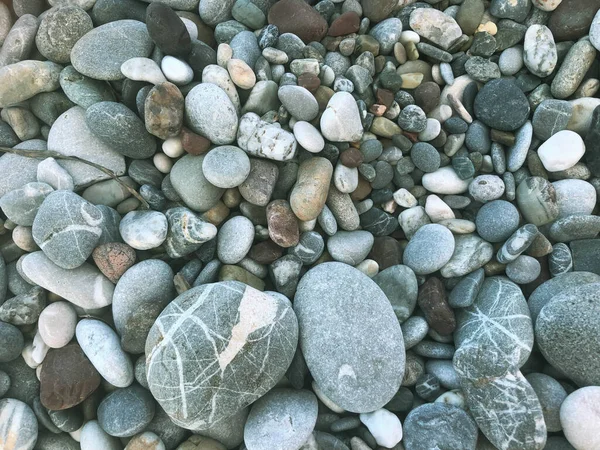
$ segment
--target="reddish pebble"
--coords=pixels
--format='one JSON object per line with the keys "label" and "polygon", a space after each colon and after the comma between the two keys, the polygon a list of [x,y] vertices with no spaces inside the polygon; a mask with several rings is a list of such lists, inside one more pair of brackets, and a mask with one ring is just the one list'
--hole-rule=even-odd
{"label": "reddish pebble", "polygon": [[314,94],[317,90],[321,84],[319,77],[313,74],[309,73],[304,73],[299,76],[297,81],[299,86],[301,86],[305,88]]}
{"label": "reddish pebble", "polygon": [[355,33],[359,30],[360,26],[360,16],[354,11],[348,11],[340,16],[332,22],[328,32],[329,36],[337,37]]}
{"label": "reddish pebble", "polygon": [[208,139],[204,137],[194,133],[190,130],[186,128],[183,128],[181,134],[181,140],[184,150],[188,153],[192,155],[200,155],[206,153],[210,149],[211,143]]}
{"label": "reddish pebble", "polygon": [[272,241],[268,240],[259,243],[253,246],[250,251],[248,255],[251,259],[261,264],[270,264],[281,257],[283,254],[283,248],[279,246]]}
{"label": "reddish pebble", "polygon": [[284,248],[292,247],[298,244],[299,240],[299,229],[297,219],[289,204],[286,200],[276,200],[269,203],[266,210],[269,234],[274,243]]}
{"label": "reddish pebble", "polygon": [[92,256],[95,263],[100,270],[111,282],[116,283],[121,277],[136,261],[136,254],[133,248],[123,243],[112,242],[100,245],[93,252]]}
{"label": "reddish pebble", "polygon": [[394,94],[393,92],[386,89],[378,89],[376,94],[376,98],[377,102],[376,103],[383,105],[387,108],[389,109],[392,105],[394,101]]}
{"label": "reddish pebble", "polygon": [[274,4],[269,11],[268,16],[269,23],[277,26],[280,34],[288,33],[292,33],[296,35],[306,43],[316,41],[320,41],[326,35],[328,27],[327,22],[317,11],[303,0],[281,0]]}

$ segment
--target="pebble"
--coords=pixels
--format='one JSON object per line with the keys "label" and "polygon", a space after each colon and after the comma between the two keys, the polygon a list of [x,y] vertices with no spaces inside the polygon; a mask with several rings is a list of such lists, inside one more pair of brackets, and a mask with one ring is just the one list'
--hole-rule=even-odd
{"label": "pebble", "polygon": [[294,125],[293,129],[294,133],[294,136],[301,147],[312,153],[320,153],[324,148],[325,142],[320,132],[312,125],[308,122],[302,121],[297,121]]}
{"label": "pebble", "polygon": [[437,194],[452,195],[461,194],[467,191],[470,183],[473,180],[469,179],[464,180],[459,177],[454,169],[446,166],[439,169],[433,172],[425,174],[422,179],[422,184],[424,188],[433,193]]}
{"label": "pebble", "polygon": [[526,97],[513,81],[505,79],[498,79],[489,82],[480,90],[475,99],[474,106],[474,111],[477,118],[490,127],[502,131],[512,131],[516,130],[524,124],[528,117],[530,112],[530,107]]}
{"label": "pebble", "polygon": [[541,271],[541,266],[537,259],[526,255],[521,255],[506,266],[506,274],[512,281],[518,284],[527,284],[537,279]]}
{"label": "pebble", "polygon": [[123,76],[131,80],[138,81],[144,81],[156,85],[167,81],[158,64],[153,60],[149,58],[139,57],[134,57],[129,59],[122,64],[120,69]]}
{"label": "pebble", "polygon": [[291,115],[298,120],[305,121],[310,121],[318,115],[319,107],[316,99],[307,89],[300,86],[287,85],[279,88],[278,93],[278,98]]}
{"label": "pebble", "polygon": [[570,103],[564,100],[546,99],[539,104],[534,113],[532,121],[535,136],[543,140],[547,140],[553,135],[561,131],[566,129],[573,113],[573,109]]}
{"label": "pebble", "polygon": [[185,155],[174,164],[170,174],[173,187],[187,207],[195,211],[204,212],[209,210],[216,205],[223,194],[224,190],[213,185],[206,179],[202,169],[205,156]]}
{"label": "pebble", "polygon": [[357,105],[352,95],[346,92],[336,92],[329,100],[326,108],[321,117],[320,122],[321,132],[326,139],[333,142],[352,142],[360,140],[363,134],[363,127],[361,122]]}
{"label": "pebble", "polygon": [[441,270],[441,275],[446,278],[466,275],[478,269],[488,263],[493,258],[493,248],[491,244],[485,241],[475,234],[466,234],[455,236],[455,250],[451,258]]}
{"label": "pebble", "polygon": [[0,442],[4,443],[7,449],[24,450],[32,450],[36,443],[38,436],[38,423],[35,415],[31,408],[25,403],[16,399],[8,398],[0,399],[0,415],[3,419],[3,426],[0,432]]}
{"label": "pebble", "polygon": [[359,414],[360,420],[368,429],[373,436],[378,445],[388,448],[392,448],[398,444],[402,439],[403,435],[402,430],[402,426],[397,416],[384,408],[382,408],[372,412]]}
{"label": "pebble", "polygon": [[250,160],[245,152],[234,146],[221,146],[213,149],[207,153],[202,163],[202,171],[207,180],[215,186],[222,188],[232,188],[238,186],[244,182],[250,173]]}
{"label": "pebble", "polygon": [[525,35],[524,48],[524,64],[531,73],[541,78],[549,76],[554,70],[558,61],[558,57],[553,35],[549,28],[544,25],[531,25],[528,29]]}
{"label": "pebble", "polygon": [[319,41],[326,35],[328,28],[327,21],[314,9],[301,0],[283,0],[275,4],[269,11],[268,16],[268,22],[276,26],[281,34],[288,33],[293,33],[306,43],[314,41]]}
{"label": "pebble", "polygon": [[158,247],[165,241],[168,229],[168,224],[165,215],[156,211],[131,211],[124,216],[119,225],[119,231],[124,241],[133,248],[139,250],[146,250]]}
{"label": "pebble", "polygon": [[416,167],[426,173],[431,173],[437,171],[440,166],[440,156],[437,150],[430,144],[423,142],[418,142],[411,148],[411,159]]}
{"label": "pebble", "polygon": [[587,386],[574,391],[565,399],[560,408],[560,421],[566,438],[573,447],[585,450],[590,450],[596,447],[600,444],[598,437],[595,430],[600,422],[600,418],[594,407],[600,396],[600,389],[596,386]]}
{"label": "pebble", "polygon": [[132,385],[122,389],[118,389],[106,396],[99,405],[97,411],[98,423],[103,430],[109,435],[117,437],[130,437],[142,431],[151,421],[154,415],[155,409],[155,402],[148,390],[136,385]]}
{"label": "pebble", "polygon": [[405,250],[403,260],[406,265],[415,271],[416,274],[423,275],[432,273],[442,268],[451,259],[455,246],[455,242],[451,232],[445,227],[435,224],[428,224],[421,227],[414,235],[409,242]]}
{"label": "pebble", "polygon": [[161,139],[167,139],[178,135],[182,131],[182,127],[184,114],[184,100],[181,91],[173,84],[169,82],[162,82],[150,89],[143,104],[144,120],[146,126],[146,130],[151,134]]}
{"label": "pebble", "polygon": [[477,231],[480,236],[489,242],[502,242],[509,238],[516,230],[519,224],[519,213],[516,207],[512,204],[503,200],[495,200],[483,205],[477,213],[476,220]]}
{"label": "pebble", "polygon": [[184,61],[173,56],[167,55],[161,60],[160,67],[162,72],[168,81],[178,86],[185,86],[193,80],[194,74],[192,68]]}
{"label": "pebble", "polygon": [[238,140],[239,147],[251,155],[258,156],[277,161],[286,161],[295,157],[297,146],[297,142],[293,134],[284,130],[277,126],[261,120],[259,116],[251,111],[242,116],[239,123]]}
{"label": "pebble", "polygon": [[339,231],[327,240],[327,249],[332,258],[336,261],[342,262],[352,266],[355,266],[364,260],[371,250],[374,242],[374,237],[369,231]]}
{"label": "pebble", "polygon": [[564,99],[572,95],[577,89],[583,80],[585,74],[590,67],[596,56],[596,50],[592,45],[589,40],[581,40],[572,46],[568,52],[551,84],[551,91],[553,96],[558,99]]}
{"label": "pebble", "polygon": [[422,37],[427,39],[445,50],[449,49],[461,36],[462,32],[460,27],[452,17],[432,8],[416,8],[410,15],[410,27]]}
{"label": "pebble", "polygon": [[237,216],[225,222],[219,231],[217,239],[217,253],[220,261],[226,264],[235,264],[242,260],[249,251],[253,241],[255,232],[252,222],[248,219],[242,216]]}
{"label": "pebble", "polygon": [[182,57],[186,56],[191,50],[191,37],[184,22],[168,4],[156,2],[151,2],[146,11],[145,21],[150,36],[159,49],[167,55],[172,55]]}
{"label": "pebble", "polygon": [[480,175],[472,180],[469,186],[469,192],[473,198],[477,201],[484,203],[500,198],[504,194],[505,186],[501,178],[495,175]]}
{"label": "pebble", "polygon": [[557,432],[562,430],[560,419],[560,409],[562,404],[567,397],[567,393],[558,381],[548,375],[541,373],[531,373],[525,376],[527,380],[530,383],[537,395],[543,408],[544,418],[548,431],[553,432]]}
{"label": "pebble", "polygon": [[118,439],[107,434],[100,426],[97,420],[90,420],[85,424],[81,430],[80,439],[81,450],[90,450],[93,448],[99,448],[103,450],[117,450],[122,448]]}
{"label": "pebble", "polygon": [[537,226],[544,225],[553,221],[557,218],[559,212],[556,197],[556,191],[553,185],[546,180],[540,177],[529,177],[522,181],[518,186],[516,193],[516,197],[519,208],[525,219],[529,222]]}
{"label": "pebble", "polygon": [[[538,154],[545,169],[551,172],[555,172],[570,169],[582,158],[585,152],[585,145],[583,139],[575,132],[568,130],[562,130],[553,135],[539,147]],[[567,152],[564,151],[566,144],[570,150]]]}
{"label": "pebble", "polygon": [[392,306],[394,312],[399,321],[403,323],[408,320],[411,316],[417,304],[418,292],[418,288],[417,279],[412,269],[405,265],[397,264],[386,268],[373,277],[373,281],[377,284],[387,297]]}

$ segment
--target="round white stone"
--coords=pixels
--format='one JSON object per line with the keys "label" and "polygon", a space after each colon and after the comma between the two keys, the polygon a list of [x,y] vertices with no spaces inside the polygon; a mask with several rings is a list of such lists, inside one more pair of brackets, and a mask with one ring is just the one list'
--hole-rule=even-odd
{"label": "round white stone", "polygon": [[577,390],[570,394],[563,402],[560,409],[560,420],[565,436],[571,445],[578,450],[596,450],[600,448],[600,411],[599,407],[600,403],[600,386],[588,386]]}
{"label": "round white stone", "polygon": [[414,195],[404,188],[401,188],[393,194],[394,201],[400,206],[406,208],[410,208],[415,206],[419,203],[414,196]]}
{"label": "round white stone", "polygon": [[171,158],[177,158],[181,156],[185,153],[182,143],[181,138],[178,136],[172,137],[165,140],[162,145],[162,149],[165,155]]}
{"label": "round white stone", "polygon": [[553,172],[566,170],[574,166],[583,156],[585,152],[585,145],[583,140],[579,134],[569,130],[563,130],[553,135],[543,144],[538,148],[538,154],[546,170]]}
{"label": "round white stone", "polygon": [[431,221],[435,223],[447,219],[454,219],[455,215],[451,208],[441,199],[436,195],[429,195],[426,200],[425,210]]}
{"label": "round white stone", "polygon": [[316,153],[321,152],[324,148],[325,143],[320,131],[308,122],[302,121],[297,121],[293,126],[294,135],[297,141],[303,148],[312,153]]}
{"label": "round white stone", "polygon": [[122,448],[121,444],[118,438],[108,435],[100,426],[97,420],[93,420],[86,423],[81,430],[80,437],[80,442],[81,450],[121,450]]}
{"label": "round white stone", "polygon": [[338,163],[335,168],[333,175],[333,179],[335,186],[340,192],[345,193],[352,193],[358,186],[359,179],[358,172],[358,168],[351,168],[347,167],[342,164]]}
{"label": "round white stone", "polygon": [[77,313],[70,303],[63,301],[59,301],[48,305],[40,315],[38,323],[38,330],[44,342],[51,348],[61,348],[68,344],[74,336],[77,323]]}
{"label": "round white stone", "polygon": [[378,445],[388,448],[391,448],[397,445],[401,440],[403,436],[402,426],[398,416],[383,408],[370,413],[363,413],[359,416],[361,421],[369,430],[375,439]]}
{"label": "round white stone", "polygon": [[194,76],[193,69],[186,62],[172,56],[165,56],[161,62],[161,68],[167,80],[179,86],[185,85],[191,82]]}
{"label": "round white stone", "polygon": [[422,186],[429,191],[436,194],[452,195],[459,194],[466,192],[472,179],[462,180],[458,176],[452,167],[448,166],[439,169],[434,172],[426,173],[422,178]]}
{"label": "round white stone", "polygon": [[172,168],[173,164],[172,160],[166,155],[164,153],[158,152],[153,156],[153,162],[156,168],[162,173],[166,174],[170,172]]}
{"label": "round white stone", "polygon": [[426,128],[418,134],[419,140],[423,142],[428,142],[436,138],[440,134],[441,130],[441,126],[440,122],[436,119],[428,118],[426,124]]}

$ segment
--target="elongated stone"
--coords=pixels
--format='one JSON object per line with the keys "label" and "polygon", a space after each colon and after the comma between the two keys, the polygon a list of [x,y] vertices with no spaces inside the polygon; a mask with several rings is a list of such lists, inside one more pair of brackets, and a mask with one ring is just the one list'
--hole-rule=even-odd
{"label": "elongated stone", "polygon": [[572,95],[578,88],[594,60],[596,55],[596,50],[592,45],[589,40],[583,39],[572,46],[564,60],[551,85],[552,95],[558,99],[564,99]]}
{"label": "elongated stone", "polygon": [[556,195],[556,191],[553,185],[546,179],[539,177],[528,177],[519,184],[516,193],[517,202],[520,210],[526,220],[531,223],[537,226],[544,225],[553,221],[558,217],[559,211]]}
{"label": "elongated stone", "polygon": [[299,167],[297,181],[290,195],[290,205],[295,214],[300,220],[307,221],[316,219],[322,211],[328,196],[330,182],[333,172],[333,167],[330,161],[320,156],[305,160]]}
{"label": "elongated stone", "polygon": [[529,27],[525,35],[524,48],[524,62],[529,71],[540,78],[544,78],[550,75],[554,70],[557,64],[558,56],[552,33],[545,25],[538,25],[537,24]]}
{"label": "elongated stone", "polygon": [[537,227],[532,224],[527,224],[516,230],[508,240],[503,245],[498,252],[496,256],[497,261],[503,264],[507,264],[517,259],[533,242],[539,232]]}
{"label": "elongated stone", "polygon": [[55,63],[48,61],[40,61],[26,60],[0,68],[0,109],[29,99],[42,92],[50,92],[58,89],[60,85],[59,80],[62,67]]}

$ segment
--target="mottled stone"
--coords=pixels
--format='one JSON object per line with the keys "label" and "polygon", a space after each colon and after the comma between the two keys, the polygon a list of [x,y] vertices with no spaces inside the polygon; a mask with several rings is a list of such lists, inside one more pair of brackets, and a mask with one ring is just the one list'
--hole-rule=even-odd
{"label": "mottled stone", "polygon": [[530,107],[526,97],[514,82],[507,79],[499,79],[490,81],[480,90],[475,99],[474,106],[474,112],[478,119],[490,127],[502,131],[514,131],[523,125],[529,116]]}
{"label": "mottled stone", "polygon": [[517,202],[520,210],[524,217],[528,222],[538,226],[544,225],[553,221],[558,217],[559,211],[556,196],[556,191],[553,185],[542,177],[528,177],[519,184],[516,193]]}
{"label": "mottled stone", "polygon": [[95,248],[92,254],[94,262],[98,268],[111,282],[116,283],[126,270],[130,268],[136,261],[136,254],[133,248],[126,244],[115,242],[102,244]]}
{"label": "mottled stone", "polygon": [[223,89],[212,83],[203,83],[194,87],[185,98],[185,107],[187,122],[192,130],[207,138],[214,144],[219,145],[231,144],[235,139],[238,128],[238,119],[236,109],[232,102]]}
{"label": "mottled stone", "polygon": [[430,277],[419,289],[418,300],[418,304],[426,319],[431,328],[442,335],[447,335],[452,333],[456,326],[456,319],[453,311],[449,306],[444,285],[440,279],[435,277]]}
{"label": "mottled stone", "polygon": [[462,34],[460,27],[452,17],[432,8],[418,8],[413,11],[410,16],[410,27],[421,36],[427,39],[446,50],[460,38]]}
{"label": "mottled stone", "polygon": [[140,250],[148,250],[159,246],[166,240],[168,229],[168,222],[166,216],[161,212],[149,210],[140,210],[138,211],[131,211],[124,216],[119,225],[119,231],[121,236],[126,243],[135,249]]}
{"label": "mottled stone", "polygon": [[455,240],[452,234],[446,227],[435,224],[429,224],[422,227],[414,234],[405,250],[403,258],[404,263],[418,274],[423,275],[435,272],[443,267],[451,258],[455,248]]}
{"label": "mottled stone", "polygon": [[493,255],[493,249],[492,245],[475,234],[455,235],[455,246],[454,251],[450,259],[441,269],[441,275],[446,278],[466,275],[482,267],[492,259]]}
{"label": "mottled stone", "polygon": [[299,243],[299,231],[297,219],[288,202],[284,200],[276,200],[268,204],[266,211],[269,235],[273,242],[281,247],[286,248],[293,247]]}
{"label": "mottled stone", "polygon": [[0,415],[3,419],[0,429],[0,444],[7,450],[32,450],[36,443],[38,436],[38,423],[35,415],[32,409],[25,403],[16,399],[8,398],[0,399]]}
{"label": "mottled stone", "polygon": [[184,113],[184,98],[177,86],[169,82],[163,82],[155,86],[149,91],[144,103],[144,121],[146,126],[146,130],[151,134],[161,139],[167,139],[171,137],[178,136],[182,128]]}

